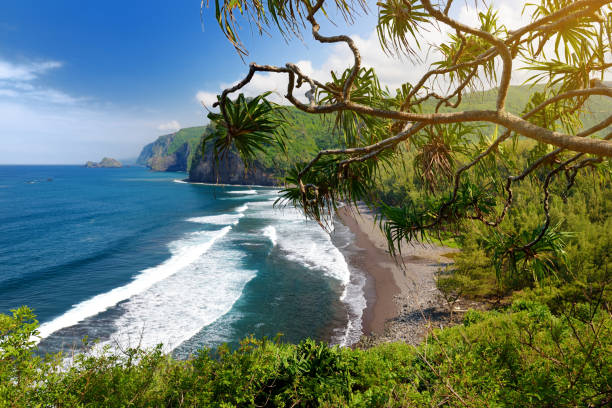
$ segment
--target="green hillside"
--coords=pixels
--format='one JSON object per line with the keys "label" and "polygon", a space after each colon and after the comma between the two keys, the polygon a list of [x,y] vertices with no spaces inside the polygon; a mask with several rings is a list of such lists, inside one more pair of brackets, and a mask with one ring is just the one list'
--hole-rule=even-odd
{"label": "green hillside", "polygon": [[[282,177],[287,169],[298,163],[313,157],[319,150],[337,147],[339,142],[338,135],[334,130],[334,115],[314,115],[305,113],[291,106],[283,109],[283,116],[286,122],[285,128],[287,152],[283,152],[277,145],[269,145],[264,152],[257,153],[257,161],[263,168],[273,171],[277,177]],[[212,127],[208,125],[181,129],[174,134],[162,136],[154,143],[145,147],[139,159],[140,164],[148,165],[156,170],[163,169],[167,157],[175,155],[174,161],[187,161],[180,166],[188,171],[195,161],[201,160],[201,155],[196,155],[200,148],[202,135],[210,131]],[[607,114],[612,111],[612,103],[609,98],[593,97],[589,102],[582,116],[583,126],[589,127],[604,119]],[[464,98],[458,110],[490,109],[496,105],[496,89],[486,91],[469,93]],[[512,86],[509,90],[506,109],[515,114],[520,114],[528,103],[530,94],[541,89],[524,86]],[[424,106],[424,111],[433,111],[436,104],[432,101]],[[483,123],[485,132],[492,132],[494,125]],[[440,111],[447,112],[452,111],[452,108],[442,107]],[[153,163],[148,159],[155,157]],[[188,150],[183,147],[188,144]]]}
{"label": "green hillside", "polygon": [[[496,103],[497,93],[496,88],[491,90],[469,93],[464,96],[462,102],[456,110],[448,107],[442,107],[439,112],[450,112],[454,111],[494,109]],[[584,128],[590,127],[600,122],[606,118],[612,110],[612,101],[608,98],[600,96],[595,96],[590,98],[582,112],[581,118]],[[534,87],[524,86],[511,86],[508,92],[508,96],[506,102],[506,109],[511,113],[518,115],[522,113],[528,103],[530,95],[534,92],[542,91],[544,87],[538,86]],[[425,110],[433,112],[436,104],[432,102],[425,105]]]}
{"label": "green hillside", "polygon": [[168,154],[173,154],[186,143],[190,146],[190,153],[188,163],[191,163],[195,150],[199,148],[200,142],[202,135],[207,131],[207,126],[197,126],[195,127],[184,128],[175,133],[168,147]]}
{"label": "green hillside", "polygon": [[272,145],[263,153],[258,154],[257,160],[267,168],[274,169],[280,174],[293,165],[315,155],[320,150],[338,146],[337,136],[334,132],[333,120],[331,116],[317,116],[303,112],[293,107],[287,107],[283,113],[287,123],[284,130],[287,136],[286,143],[286,155],[278,146]]}
{"label": "green hillside", "polygon": [[160,136],[153,142],[144,146],[136,162],[138,164],[146,166],[155,171],[188,171],[193,159],[194,154],[199,148],[201,138],[208,128],[207,126],[199,126],[182,129],[171,134]]}

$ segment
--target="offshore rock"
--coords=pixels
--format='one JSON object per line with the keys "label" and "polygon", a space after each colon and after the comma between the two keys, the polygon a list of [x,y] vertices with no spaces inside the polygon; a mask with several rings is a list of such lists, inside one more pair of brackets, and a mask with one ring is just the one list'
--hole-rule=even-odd
{"label": "offshore rock", "polygon": [[90,168],[121,168],[122,166],[121,162],[117,160],[112,158],[104,157],[101,161],[97,163],[92,161],[88,161],[86,162],[85,167]]}

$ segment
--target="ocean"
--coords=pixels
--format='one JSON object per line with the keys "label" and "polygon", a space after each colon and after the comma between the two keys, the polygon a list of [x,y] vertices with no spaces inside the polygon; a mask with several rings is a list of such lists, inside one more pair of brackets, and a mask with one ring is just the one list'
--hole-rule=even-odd
{"label": "ocean", "polygon": [[280,333],[282,341],[297,342],[307,337],[342,345],[350,345],[360,338],[362,313],[366,304],[364,293],[365,275],[347,263],[345,256],[353,238],[348,228],[336,221],[331,235],[290,207],[275,209],[272,204],[278,197],[278,190],[262,187],[191,184],[183,182],[185,173],[156,173],[137,167],[114,169],[89,169],[78,166],[0,166],[0,313],[6,313],[22,304],[33,308],[40,323],[40,350],[44,353],[78,348],[84,337],[112,347],[152,347],[162,342],[164,350],[180,357],[189,355],[204,347],[213,348],[225,342],[234,347],[248,335],[273,337]]}

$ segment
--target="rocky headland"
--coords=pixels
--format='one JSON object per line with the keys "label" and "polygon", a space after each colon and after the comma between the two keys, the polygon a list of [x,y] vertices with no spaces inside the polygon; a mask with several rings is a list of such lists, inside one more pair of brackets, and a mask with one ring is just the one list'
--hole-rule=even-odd
{"label": "rocky headland", "polygon": [[198,127],[186,128],[170,134],[164,135],[159,137],[153,142],[144,146],[136,162],[138,164],[149,168],[154,171],[187,172],[189,171],[195,151],[198,150],[201,138],[206,131],[207,127],[202,126]]}
{"label": "rocky headland", "polygon": [[203,158],[200,149],[195,155],[189,171],[189,175],[187,181],[193,182],[229,184],[250,185],[261,185],[270,186],[277,185],[278,181],[272,169],[267,169],[260,163],[256,161],[247,168],[239,155],[231,151],[219,160],[217,167],[212,154],[212,149],[206,149]]}
{"label": "rocky headland", "polygon": [[247,168],[241,158],[235,153],[231,151],[220,159],[217,167],[212,154],[212,148],[206,149],[203,157],[201,147],[202,139],[211,129],[207,126],[185,128],[171,134],[161,136],[143,148],[137,160],[137,164],[145,166],[154,171],[184,172],[188,173],[187,181],[192,182],[249,185],[262,185],[271,186],[277,184],[277,179],[273,169],[269,169],[257,161]]}

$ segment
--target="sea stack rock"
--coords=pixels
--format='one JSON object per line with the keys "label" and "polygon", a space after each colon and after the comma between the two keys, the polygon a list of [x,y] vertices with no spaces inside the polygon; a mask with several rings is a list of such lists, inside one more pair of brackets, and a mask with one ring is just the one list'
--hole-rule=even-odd
{"label": "sea stack rock", "polygon": [[85,167],[90,168],[121,168],[122,166],[121,162],[117,160],[112,158],[104,157],[99,163],[88,161],[85,165]]}

